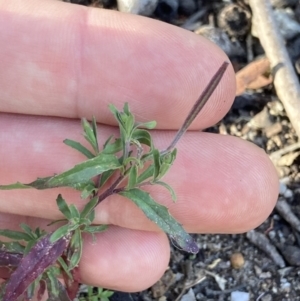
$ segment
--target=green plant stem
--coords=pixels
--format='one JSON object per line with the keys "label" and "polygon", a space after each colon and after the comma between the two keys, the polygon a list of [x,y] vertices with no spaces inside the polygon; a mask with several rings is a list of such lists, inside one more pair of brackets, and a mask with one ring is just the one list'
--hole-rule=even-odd
{"label": "green plant stem", "polygon": [[220,82],[229,64],[228,62],[224,62],[210,81],[203,92],[202,92],[200,96],[189,112],[183,124],[179,130],[178,131],[173,140],[166,150],[162,151],[161,154],[165,154],[169,152],[173,149],[175,148],[175,146],[180,139],[187,130],[196,117],[202,109],[207,102],[214,91]]}
{"label": "green plant stem", "polygon": [[130,141],[127,140],[125,143],[125,146],[123,156],[123,161],[127,159],[129,154],[130,148]]}

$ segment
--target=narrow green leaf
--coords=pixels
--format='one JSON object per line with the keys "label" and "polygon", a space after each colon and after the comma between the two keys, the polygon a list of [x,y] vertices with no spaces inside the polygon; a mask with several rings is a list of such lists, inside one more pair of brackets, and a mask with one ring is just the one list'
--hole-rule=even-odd
{"label": "narrow green leaf", "polygon": [[23,184],[19,182],[17,182],[13,184],[8,185],[4,185],[0,186],[0,190],[4,190],[19,189],[33,188],[40,189],[44,189],[49,188],[47,185],[48,180],[52,178],[53,177],[46,177],[44,178],[39,178],[36,180],[32,182],[27,184]]}
{"label": "narrow green leaf", "polygon": [[86,218],[88,219],[90,224],[94,221],[95,217],[95,210],[92,210],[88,215]]}
{"label": "narrow green leaf", "polygon": [[131,114],[128,103],[126,102],[125,101],[123,108],[123,112],[127,115],[131,115]]}
{"label": "narrow green leaf", "polygon": [[69,208],[71,213],[71,220],[75,220],[74,219],[78,220],[80,219],[80,215],[79,211],[75,205],[74,204],[70,204]]}
{"label": "narrow green leaf", "polygon": [[74,167],[67,171],[53,177],[46,183],[48,188],[55,187],[70,186],[75,185],[78,183],[84,183],[96,176],[108,170],[117,169],[122,167],[117,158],[113,155],[100,153],[97,157],[88,160],[82,163],[78,164]]}
{"label": "narrow green leaf", "polygon": [[93,115],[92,122],[92,128],[95,139],[97,150],[96,154],[100,153],[99,152],[98,138],[97,135],[98,135],[97,132],[97,123],[95,118]]}
{"label": "narrow green leaf", "polygon": [[85,218],[90,214],[93,209],[94,211],[94,208],[98,201],[98,196],[97,196],[93,198],[84,206],[84,207],[80,214],[80,219]]}
{"label": "narrow green leaf", "polygon": [[113,291],[107,290],[103,290],[101,293],[102,297],[106,297],[107,298],[111,297],[114,293]]}
{"label": "narrow green leaf", "polygon": [[154,171],[153,178],[154,180],[159,176],[160,172],[161,165],[160,160],[160,154],[158,150],[157,149],[153,149],[152,151],[153,155]]}
{"label": "narrow green leaf", "polygon": [[137,123],[135,124],[135,128],[139,128],[141,127],[149,129],[154,129],[156,127],[157,123],[156,121],[148,121],[150,122],[141,123]]}
{"label": "narrow green leaf", "polygon": [[0,232],[0,236],[2,236],[15,240],[19,240],[30,241],[32,239],[31,236],[26,233],[18,231],[15,231],[7,229],[1,229]]}
{"label": "narrow green leaf", "polygon": [[89,122],[84,118],[82,118],[82,126],[84,130],[84,137],[91,145],[96,154],[98,153],[98,149],[97,140],[94,134],[94,132]]}
{"label": "narrow green leaf", "polygon": [[177,199],[176,194],[172,187],[168,184],[162,181],[155,181],[154,184],[157,184],[162,186],[169,190],[170,193],[173,201],[176,202]]}
{"label": "narrow green leaf", "polygon": [[89,159],[94,158],[95,156],[95,155],[80,143],[73,140],[67,139],[66,138],[63,142],[67,145],[75,149],[81,153]]}
{"label": "narrow green leaf", "polygon": [[32,240],[28,241],[24,250],[24,255],[27,255],[35,244],[36,244],[37,240]]}
{"label": "narrow green leaf", "polygon": [[125,114],[125,116],[123,115],[125,120],[125,124],[126,136],[129,138],[130,137],[132,132],[133,132],[133,129],[135,121],[134,117],[130,112],[130,114],[126,116]]}
{"label": "narrow green leaf", "polygon": [[34,296],[35,291],[38,286],[37,280],[34,281],[34,282],[30,284],[26,291],[26,296],[27,300],[32,300],[32,299]]}
{"label": "narrow green leaf", "polygon": [[125,124],[121,114],[121,112],[119,112],[115,106],[111,104],[108,105],[110,106],[108,106],[110,110],[111,111],[115,118],[118,122],[120,129],[121,131],[121,129],[125,130]]}
{"label": "narrow green leaf", "polygon": [[103,146],[103,151],[107,145],[111,143],[111,141],[114,136],[115,135],[110,135],[109,137],[105,142]]}
{"label": "narrow green leaf", "polygon": [[135,129],[132,134],[131,138],[135,140],[137,140],[142,144],[149,146],[151,150],[153,147],[153,143],[152,138],[150,134],[147,130],[141,129]]}
{"label": "narrow green leaf", "polygon": [[176,157],[177,149],[174,149],[172,152],[165,155],[162,155],[160,158],[161,162],[159,175],[155,178],[157,179],[161,179],[169,170],[172,166],[174,161],[175,161]]}
{"label": "narrow green leaf", "polygon": [[153,177],[154,171],[154,165],[150,165],[147,169],[138,176],[137,180],[137,184],[141,183],[150,178]]}
{"label": "narrow green leaf", "polygon": [[58,297],[59,293],[59,289],[57,281],[57,276],[52,273],[50,269],[49,271],[45,272],[47,273],[48,281],[49,279],[48,285],[48,289],[49,287],[52,296]]}
{"label": "narrow green leaf", "polygon": [[116,138],[114,142],[105,144],[102,152],[106,154],[115,154],[120,151],[122,150],[122,142],[120,138]]}
{"label": "narrow green leaf", "polygon": [[59,223],[64,222],[64,223],[68,223],[68,220],[64,218],[64,219],[55,220],[51,222],[48,224],[46,225],[49,226]]}
{"label": "narrow green leaf", "polygon": [[82,254],[82,240],[81,233],[80,229],[76,229],[72,237],[71,242],[71,250],[72,254],[70,258],[69,259],[70,263],[68,267],[69,271],[75,268],[78,264],[81,258]]}
{"label": "narrow green leaf", "polygon": [[116,117],[116,115],[119,111],[117,109],[113,104],[110,104],[108,105],[109,109],[114,116]]}
{"label": "narrow green leaf", "polygon": [[47,285],[48,293],[49,297],[47,301],[71,301],[66,290],[62,284],[61,284],[56,275],[48,271],[47,272],[47,276],[45,280]]}
{"label": "narrow green leaf", "polygon": [[86,233],[94,234],[96,233],[105,231],[108,227],[107,225],[94,225],[92,226],[87,226],[85,227],[83,232],[88,232]]}
{"label": "narrow green leaf", "polygon": [[176,220],[171,216],[166,207],[159,204],[155,202],[151,196],[146,192],[136,188],[127,191],[123,191],[118,194],[126,197],[131,200],[143,211],[146,216],[161,228],[161,229],[172,237],[178,245],[180,247],[184,250],[193,253],[198,253],[199,249],[196,244],[192,238]]}
{"label": "narrow green leaf", "polygon": [[21,229],[23,229],[25,233],[29,235],[31,238],[32,239],[36,239],[38,238],[31,228],[26,224],[25,223],[21,223],[20,225]]}
{"label": "narrow green leaf", "polygon": [[0,190],[6,190],[21,189],[26,189],[31,188],[31,187],[25,184],[19,183],[21,182],[17,182],[12,184],[6,185],[0,185]]}
{"label": "narrow green leaf", "polygon": [[138,166],[134,165],[130,168],[129,174],[128,183],[126,187],[129,190],[135,187],[137,182],[137,167]]}
{"label": "narrow green leaf", "polygon": [[69,278],[70,279],[71,279],[72,281],[73,277],[69,270],[68,271],[68,267],[67,265],[63,259],[62,257],[59,257],[57,260],[61,267],[67,275]]}
{"label": "narrow green leaf", "polygon": [[42,228],[37,227],[35,230],[35,234],[37,238],[38,238],[45,235],[46,233],[46,231],[41,229]]}
{"label": "narrow green leaf", "polygon": [[131,156],[131,153],[129,153],[129,157],[125,160],[123,162],[124,166],[125,166],[130,163],[140,165],[140,160],[138,158]]}
{"label": "narrow green leaf", "polygon": [[88,286],[88,295],[89,297],[93,295],[93,287],[92,286]]}
{"label": "narrow green leaf", "polygon": [[72,217],[72,215],[69,207],[65,201],[62,197],[62,196],[63,195],[59,194],[56,200],[57,205],[60,211],[69,221]]}
{"label": "narrow green leaf", "polygon": [[59,228],[53,232],[50,238],[50,242],[53,243],[57,241],[64,236],[65,236],[69,233],[71,232],[72,228],[69,224],[65,224],[67,225],[64,225]]}

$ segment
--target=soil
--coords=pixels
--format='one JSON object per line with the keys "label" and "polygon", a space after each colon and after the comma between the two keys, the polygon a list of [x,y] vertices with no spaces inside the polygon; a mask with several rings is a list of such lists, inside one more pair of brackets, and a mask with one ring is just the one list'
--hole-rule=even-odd
{"label": "soil", "polygon": [[[241,301],[245,300],[268,301],[295,301],[300,300],[300,176],[299,168],[300,158],[300,147],[295,132],[275,91],[267,71],[259,75],[261,81],[253,88],[243,89],[236,98],[233,107],[223,120],[207,131],[236,136],[250,141],[263,148],[269,154],[277,168],[281,183],[281,192],[276,209],[260,227],[246,234],[224,235],[194,235],[201,249],[197,255],[191,255],[172,247],[171,261],[168,269],[163,277],[154,286],[143,292],[132,294],[117,292],[109,299],[113,301],[172,301],[176,300],[188,301],[201,300],[205,301],[222,300]],[[159,6],[151,17],[185,28],[198,34],[202,34],[215,42],[228,54],[237,72],[265,54],[257,38],[251,33],[252,17],[247,0],[223,1],[187,0],[175,1],[159,0]],[[276,11],[290,14],[296,23],[296,28],[293,34],[288,30],[286,44],[295,70],[299,72],[300,52],[300,31],[297,25],[300,19],[300,2],[296,0],[273,0]],[[70,2],[86,5],[116,9],[116,3],[112,0],[71,0]],[[180,3],[175,12],[170,3]]]}

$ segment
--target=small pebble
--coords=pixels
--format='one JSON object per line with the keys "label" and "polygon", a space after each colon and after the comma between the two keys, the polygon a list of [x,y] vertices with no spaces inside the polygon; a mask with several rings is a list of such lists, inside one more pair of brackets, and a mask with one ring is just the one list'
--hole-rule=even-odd
{"label": "small pebble", "polygon": [[236,291],[231,293],[231,299],[229,300],[234,301],[249,301],[250,299],[250,294],[246,292],[242,292]]}
{"label": "small pebble", "polygon": [[259,277],[262,272],[262,270],[259,266],[255,265],[254,264],[254,269],[256,276],[258,276]]}
{"label": "small pebble", "polygon": [[281,196],[282,194],[285,198],[289,198],[293,196],[293,194],[292,190],[288,189],[287,185],[281,181],[280,180],[279,192]]}
{"label": "small pebble", "polygon": [[196,301],[196,298],[194,292],[192,288],[190,288],[188,292],[187,294],[186,292],[186,294],[182,296],[181,301]]}
{"label": "small pebble", "polygon": [[148,16],[152,15],[156,8],[158,3],[158,0],[117,0],[118,8],[119,11],[128,13],[141,15]]}
{"label": "small pebble", "polygon": [[243,267],[245,263],[245,260],[242,254],[238,252],[237,253],[233,253],[231,256],[230,260],[231,264],[234,269],[239,269]]}
{"label": "small pebble", "polygon": [[281,283],[280,289],[284,292],[287,293],[289,293],[291,289],[291,283],[287,282],[283,282],[285,283]]}
{"label": "small pebble", "polygon": [[272,278],[272,276],[271,272],[267,271],[269,272],[262,272],[259,277],[261,279],[268,279]]}

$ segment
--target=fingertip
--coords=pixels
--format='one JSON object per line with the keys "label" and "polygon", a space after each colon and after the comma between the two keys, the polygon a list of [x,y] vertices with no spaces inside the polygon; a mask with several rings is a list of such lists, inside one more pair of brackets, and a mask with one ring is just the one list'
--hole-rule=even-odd
{"label": "fingertip", "polygon": [[179,218],[186,230],[196,233],[241,233],[256,227],[264,221],[274,208],[278,195],[278,177],[275,169],[271,161],[265,152],[254,144],[236,137],[219,135],[208,133],[198,133],[198,140],[192,132],[185,135],[178,147],[178,154],[177,159],[172,169],[172,174],[166,175],[166,181],[176,188],[178,202],[174,205],[168,200],[163,199],[163,204],[168,206],[173,216]]}
{"label": "fingertip", "polygon": [[93,241],[90,235],[85,236],[82,260],[80,263],[80,276],[83,282],[94,286],[98,286],[121,291],[132,292],[144,290],[154,284],[164,273],[168,265],[170,253],[169,243],[165,234],[160,232],[151,232],[131,230],[114,226],[109,226],[108,230],[96,235],[96,241]]}
{"label": "fingertip", "polygon": [[246,227],[243,232],[250,230],[260,225],[266,220],[273,210],[275,206],[278,199],[279,189],[279,180],[278,175],[276,169],[271,160],[264,150],[253,144],[249,147],[253,147],[253,162],[256,162],[256,168],[253,169],[251,176],[256,185],[253,185],[253,189],[255,190],[256,197],[254,197],[249,207],[249,217],[251,217],[247,223],[247,215],[245,214],[246,219],[245,220]]}

